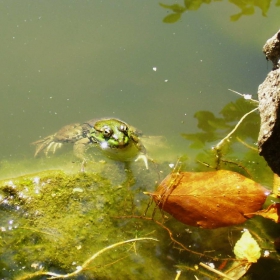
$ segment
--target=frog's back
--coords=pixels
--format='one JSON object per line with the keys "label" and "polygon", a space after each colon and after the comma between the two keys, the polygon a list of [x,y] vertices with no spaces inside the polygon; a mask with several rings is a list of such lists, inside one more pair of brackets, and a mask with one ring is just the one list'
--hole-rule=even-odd
{"label": "frog's back", "polygon": [[70,124],[63,127],[56,133],[55,133],[53,137],[55,142],[75,142],[83,137],[82,134],[82,128],[80,124],[78,123],[72,123],[74,124]]}

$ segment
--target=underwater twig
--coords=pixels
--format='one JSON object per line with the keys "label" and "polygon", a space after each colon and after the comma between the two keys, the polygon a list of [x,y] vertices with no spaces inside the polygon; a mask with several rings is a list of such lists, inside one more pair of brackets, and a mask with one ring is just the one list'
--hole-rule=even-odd
{"label": "underwater twig", "polygon": [[153,201],[153,199],[151,195],[150,197],[150,201],[148,203],[143,215],[146,216],[150,206],[152,205]]}
{"label": "underwater twig", "polygon": [[[121,261],[129,257],[130,256],[125,256],[121,258],[120,258],[109,263],[107,263],[104,265],[99,265],[98,268],[100,268],[104,269],[106,267],[111,266],[116,263]],[[86,270],[90,270],[93,268],[90,267]]]}
{"label": "underwater twig", "polygon": [[182,272],[181,270],[177,270],[176,273],[176,275],[175,280],[178,280]]}
{"label": "underwater twig", "polygon": [[257,100],[252,99],[252,95],[248,94],[242,94],[238,92],[231,89],[228,89],[228,90],[233,92],[243,97],[244,99],[254,101],[252,102],[259,103],[259,101]]}
{"label": "underwater twig", "polygon": [[89,258],[80,266],[74,271],[70,273],[66,274],[59,274],[50,272],[42,271],[41,271],[27,275],[19,279],[19,280],[32,279],[32,278],[40,275],[44,275],[51,276],[51,277],[47,279],[58,279],[63,278],[63,279],[75,276],[87,268],[88,266],[93,260],[106,251],[121,245],[128,243],[139,241],[147,240],[158,241],[158,240],[154,238],[144,237],[142,238],[136,238],[124,241],[119,242],[108,246],[102,249],[93,255]]}
{"label": "underwater twig", "polygon": [[[163,208],[163,207],[169,196],[179,183],[178,180],[180,180],[180,176],[181,163],[182,163],[180,159],[182,158],[180,157],[179,157],[173,169],[171,174],[175,174],[174,173],[178,176],[174,176],[174,177],[167,188],[161,193],[161,197],[164,198],[158,201],[160,202],[156,202],[156,206],[158,207],[155,207],[152,214],[152,218],[154,218],[157,208]],[[143,193],[151,196],[152,199],[152,195],[146,192],[143,192]],[[162,211],[161,210],[163,219],[164,221],[164,215]],[[158,206],[161,204],[161,207]]]}
{"label": "underwater twig", "polygon": [[37,232],[37,233],[49,235],[58,237],[54,234],[52,233],[51,233],[38,229],[39,230],[35,229],[29,227],[21,226],[23,227],[18,227],[18,229],[24,229],[29,230],[33,232]]}
{"label": "underwater twig", "polygon": [[255,108],[244,115],[243,116],[236,125],[232,131],[217,144],[214,148],[217,152],[218,151],[222,148],[221,147],[225,141],[229,139],[231,135],[235,132],[244,119],[249,115],[255,111],[259,109],[257,108],[259,107]]}
{"label": "underwater twig", "polygon": [[201,262],[198,264],[207,269],[208,269],[208,270],[213,272],[221,276],[231,280],[235,280],[234,279],[221,272],[220,271],[213,268]]}
{"label": "underwater twig", "polygon": [[243,262],[239,262],[235,267],[236,262],[233,263],[230,268],[226,271],[227,275],[233,275],[233,278],[229,278],[234,280],[239,279],[248,271],[252,264],[252,263],[249,262],[245,260],[241,261]]}
{"label": "underwater twig", "polygon": [[226,163],[236,165],[238,167],[243,169],[247,174],[250,178],[252,178],[252,174],[250,174],[249,170],[244,166],[241,164],[237,162],[229,160],[223,159],[219,160],[221,161],[225,164],[228,164]]}
{"label": "underwater twig", "polygon": [[[249,115],[255,111],[258,110],[258,107],[248,112],[244,115],[243,116],[236,125],[231,132],[218,143],[214,148],[217,152],[218,152],[225,141],[229,139],[231,135],[235,132],[244,119]],[[248,94],[242,94],[238,92],[231,89],[227,89],[243,97],[244,99],[253,101],[254,102],[258,104],[259,103],[258,100],[256,100],[252,99],[252,96]]]}
{"label": "underwater twig", "polygon": [[207,167],[212,169],[216,169],[217,168],[212,166],[206,162],[200,161],[201,160],[196,160],[197,162]]}
{"label": "underwater twig", "polygon": [[[218,154],[219,157],[217,162],[218,162],[217,166],[219,166],[220,162],[223,162],[225,164],[232,164],[238,166],[238,167],[243,169],[248,175],[248,176],[252,177],[252,176],[245,166],[244,166],[237,162],[225,159],[222,159],[221,156]],[[214,167],[209,164],[205,162],[199,161],[201,160],[195,160],[199,163],[209,168],[214,169],[219,169],[216,167]]]}
{"label": "underwater twig", "polygon": [[238,137],[236,137],[237,140],[246,147],[252,150],[257,151],[258,151],[258,149],[248,144],[244,141]]}
{"label": "underwater twig", "polygon": [[[193,266],[192,265],[188,265],[184,264],[186,265],[176,265],[177,268],[183,272],[184,271],[190,271],[194,273],[199,273],[200,276],[204,276],[205,279],[213,279],[211,274],[207,271],[203,271],[199,270],[198,272],[198,266],[197,265]],[[195,279],[199,280],[199,278],[195,275],[194,274]]]}
{"label": "underwater twig", "polygon": [[162,223],[153,219],[154,218],[141,216],[137,216],[129,215],[131,216],[126,216],[114,217],[120,219],[129,218],[133,218],[146,220],[154,222],[161,227],[167,231],[172,242],[180,246],[182,251],[183,250],[193,254],[197,255],[201,257],[204,257],[215,260],[232,260],[236,261],[236,259],[234,258],[219,258],[212,256],[206,255],[206,254],[195,251],[192,250],[183,245],[183,244],[175,239],[171,230],[166,226]]}

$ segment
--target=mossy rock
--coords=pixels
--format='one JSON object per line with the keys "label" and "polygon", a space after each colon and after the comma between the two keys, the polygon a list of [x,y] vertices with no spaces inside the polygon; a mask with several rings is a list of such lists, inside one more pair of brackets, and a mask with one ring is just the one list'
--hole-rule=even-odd
{"label": "mossy rock", "polygon": [[[148,237],[157,238],[159,242],[149,240],[123,245],[107,251],[92,262],[77,276],[67,279],[148,279],[175,279],[177,268],[183,271],[180,280],[191,279],[194,275],[199,275],[199,279],[206,275],[204,271],[192,270],[203,259],[207,260],[234,257],[228,238],[229,228],[207,230],[187,226],[159,211],[154,212],[155,207],[151,206],[146,216],[143,215],[150,200],[149,196],[143,194],[143,190],[152,191],[155,174],[142,172],[133,178],[132,173],[126,170],[127,178],[123,178],[123,174],[116,178],[119,171],[103,173],[80,173],[70,174],[57,170],[37,173],[6,180],[0,182],[0,278],[4,280],[45,279],[51,276],[43,276],[41,272],[46,271],[62,274],[71,273],[97,252],[113,244],[138,237]],[[262,236],[264,233],[263,221],[259,219],[253,219],[243,226],[251,229],[260,229]],[[240,229],[236,230],[230,229],[234,240],[240,237]],[[211,278],[207,272],[208,279],[215,279],[216,275]],[[115,180],[110,180],[109,173]]]}
{"label": "mossy rock", "polygon": [[[136,221],[132,219],[120,219],[121,216],[131,215],[134,210],[134,196],[139,194],[139,190],[133,191],[126,186],[114,185],[107,179],[96,173],[87,173],[67,174],[61,171],[54,170],[23,176],[0,182],[0,196],[1,202],[0,213],[3,217],[4,226],[0,232],[0,266],[4,268],[1,278],[7,279],[17,275],[18,279],[32,279],[23,275],[32,273],[41,269],[63,273],[71,272],[97,251],[111,244],[136,237],[143,231],[151,231],[155,225],[150,223],[151,229],[144,228],[143,221]],[[158,263],[155,254],[150,254],[150,249],[155,250],[155,244],[148,244],[145,254],[139,247],[145,247],[146,242],[140,245],[126,245],[100,256],[90,268],[83,273],[87,279],[135,279],[135,274],[137,279],[150,279],[157,278],[155,271],[149,268],[145,274],[147,263]],[[113,265],[108,268],[108,264],[119,261],[122,265]],[[46,279],[39,275],[36,279]]]}

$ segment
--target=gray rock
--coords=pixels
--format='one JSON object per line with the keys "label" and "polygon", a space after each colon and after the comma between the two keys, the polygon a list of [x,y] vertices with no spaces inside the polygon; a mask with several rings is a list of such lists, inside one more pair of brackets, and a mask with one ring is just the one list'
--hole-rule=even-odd
{"label": "gray rock", "polygon": [[267,59],[272,61],[273,65],[273,70],[268,74],[266,80],[258,87],[259,108],[261,120],[260,130],[258,140],[259,153],[263,156],[274,173],[280,175],[280,113],[279,109],[280,103],[280,42],[280,29],[274,36],[267,41],[263,48],[263,52],[265,53]]}

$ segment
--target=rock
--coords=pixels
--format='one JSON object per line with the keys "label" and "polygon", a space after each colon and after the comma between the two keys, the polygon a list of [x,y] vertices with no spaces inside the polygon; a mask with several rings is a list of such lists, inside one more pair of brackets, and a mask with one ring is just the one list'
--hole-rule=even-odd
{"label": "rock", "polygon": [[259,109],[261,120],[260,130],[258,140],[259,153],[263,156],[274,173],[280,175],[280,113],[279,109],[280,103],[280,42],[280,29],[274,36],[267,41],[263,48],[263,52],[265,53],[267,59],[272,61],[273,65],[273,70],[268,74],[266,79],[259,87],[258,91],[259,105]]}
{"label": "rock", "polygon": [[273,70],[279,69],[280,63],[280,29],[272,38],[268,39],[263,48],[263,52],[265,53],[266,57],[266,59],[272,61],[273,65]]}

